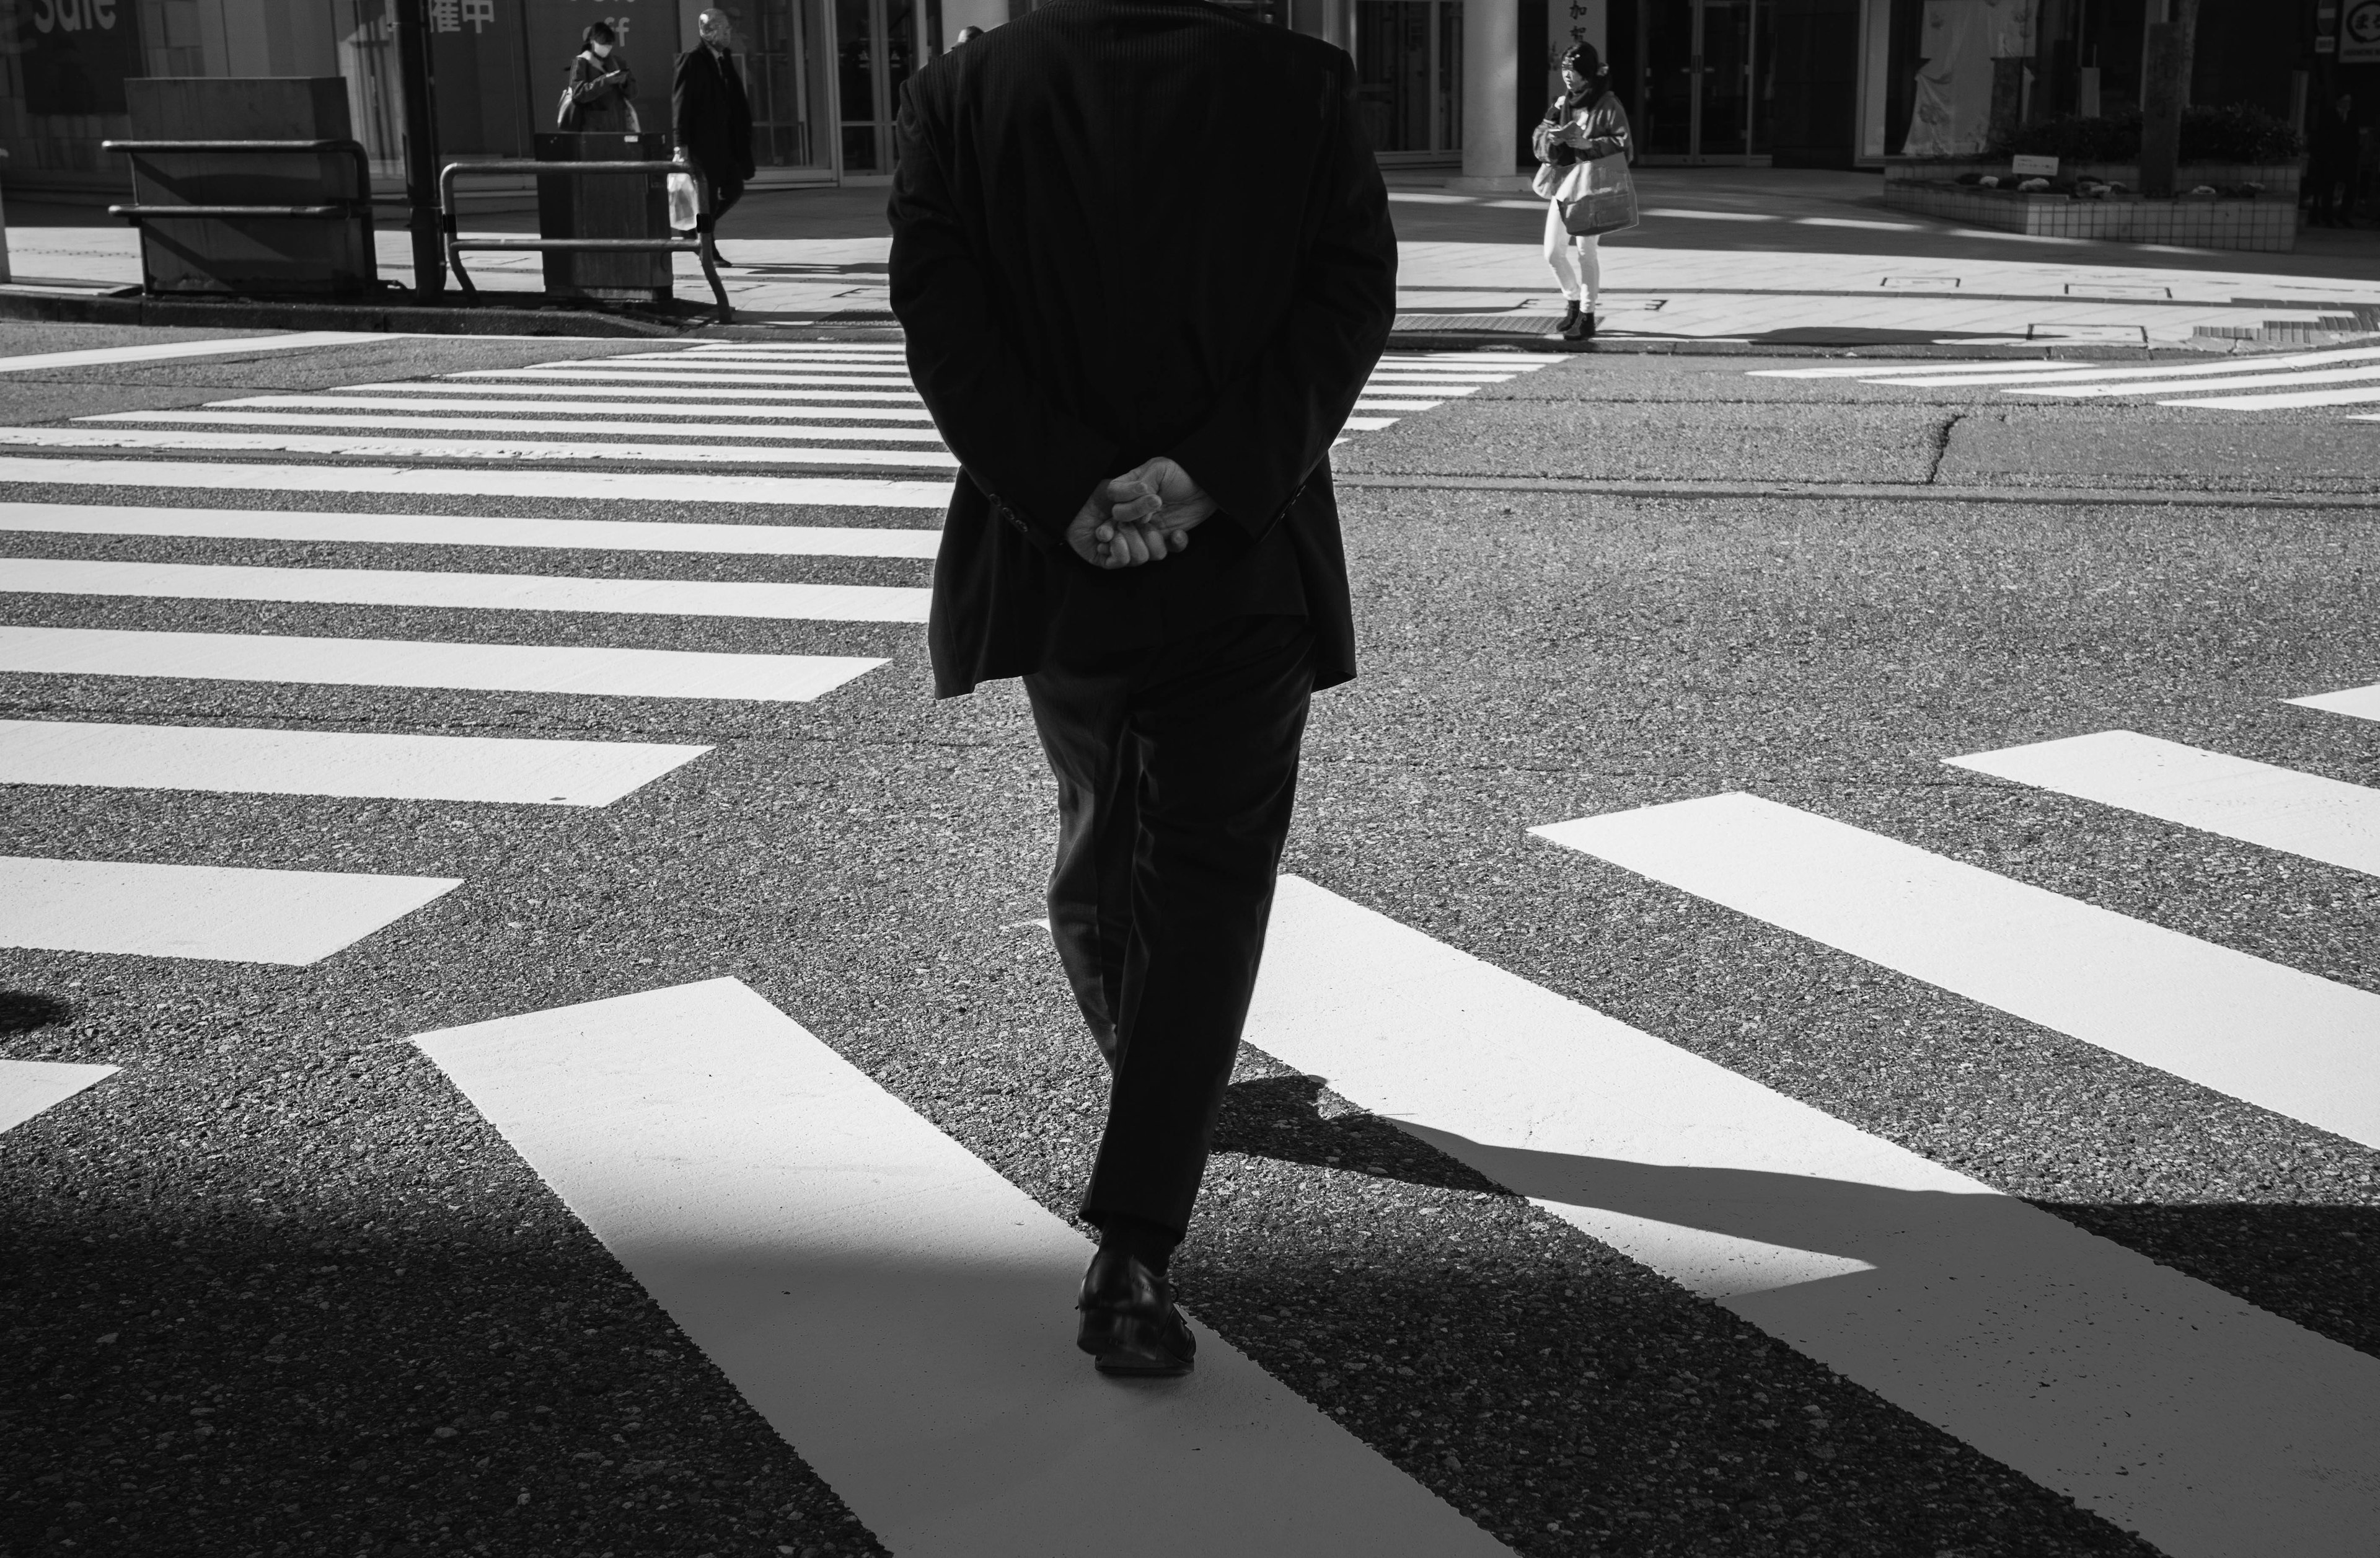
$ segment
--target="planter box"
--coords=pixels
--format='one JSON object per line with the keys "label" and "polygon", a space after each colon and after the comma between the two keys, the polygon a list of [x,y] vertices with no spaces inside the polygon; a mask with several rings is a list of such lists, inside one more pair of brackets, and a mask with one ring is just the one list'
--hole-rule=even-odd
{"label": "planter box", "polygon": [[[2298,229],[2298,164],[2186,164],[2176,171],[2178,187],[2261,182],[2266,192],[2256,198],[2146,200],[2134,193],[2080,200],[2063,194],[2022,193],[2009,188],[1990,189],[1955,181],[1964,173],[1989,173],[2010,177],[2006,160],[1963,159],[1888,160],[1883,199],[1888,207],[1998,230],[2046,237],[2270,252],[2292,252]],[[2136,166],[2083,164],[2061,168],[2061,176],[2136,183]]]}
{"label": "planter box", "polygon": [[[2198,185],[2224,186],[2252,182],[2265,186],[2261,200],[2295,201],[2301,190],[2302,161],[2279,164],[2183,164],[2176,168],[2176,187],[2184,190]],[[2013,177],[2008,158],[1924,159],[1888,156],[1884,172],[1888,189],[1896,182],[1955,182],[1964,174],[1997,175],[2005,179]],[[2059,177],[2120,182],[2136,191],[2140,183],[2138,164],[2061,162]]]}

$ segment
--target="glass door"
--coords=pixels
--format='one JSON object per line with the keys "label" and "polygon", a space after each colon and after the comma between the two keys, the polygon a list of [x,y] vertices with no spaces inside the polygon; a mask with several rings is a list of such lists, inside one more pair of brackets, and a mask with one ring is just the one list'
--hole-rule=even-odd
{"label": "glass door", "polygon": [[1354,53],[1358,67],[1358,111],[1363,128],[1375,152],[1388,164],[1441,162],[1461,148],[1462,94],[1462,0],[1356,0]]}
{"label": "glass door", "polygon": [[1739,163],[1757,160],[1768,152],[1768,116],[1760,84],[1768,67],[1767,30],[1774,0],[1637,0],[1638,36],[1643,42],[1639,122],[1634,128],[1643,155],[1665,163]]}
{"label": "glass door", "polygon": [[842,171],[847,175],[890,175],[893,163],[892,122],[897,113],[899,90],[908,76],[941,50],[941,0],[835,0]]}

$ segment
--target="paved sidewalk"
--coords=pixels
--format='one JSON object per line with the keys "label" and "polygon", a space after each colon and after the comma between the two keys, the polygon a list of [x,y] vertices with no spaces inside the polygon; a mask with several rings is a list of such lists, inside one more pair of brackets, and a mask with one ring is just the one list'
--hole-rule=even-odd
{"label": "paved sidewalk", "polygon": [[[2318,231],[2301,235],[2305,253],[2275,255],[2043,238],[1961,227],[1884,208],[1879,178],[1857,173],[1650,168],[1640,171],[1644,225],[1604,244],[1603,338],[1612,343],[1733,342],[1763,346],[1999,346],[2079,344],[2229,350],[2330,345],[2380,335],[2380,234]],[[1562,306],[1539,255],[1544,205],[1531,198],[1450,193],[1440,175],[1401,174],[1390,188],[1402,244],[1400,326],[1521,338],[1548,335]],[[756,194],[728,218],[722,241],[730,294],[747,323],[889,323],[881,189]],[[90,289],[138,285],[137,243],[129,228],[94,223],[91,211],[20,211],[7,238],[18,284]],[[472,276],[488,292],[537,291],[541,262],[535,253],[468,256]],[[410,280],[409,241],[401,230],[379,234],[382,274]],[[699,300],[708,291],[690,256],[677,256],[678,296]],[[479,217],[480,231],[529,231],[534,222],[527,211]]]}

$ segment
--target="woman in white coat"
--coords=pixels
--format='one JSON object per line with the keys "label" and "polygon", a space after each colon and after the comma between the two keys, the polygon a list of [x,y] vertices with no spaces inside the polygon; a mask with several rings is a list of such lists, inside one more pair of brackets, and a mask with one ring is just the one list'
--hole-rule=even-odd
{"label": "woman in white coat", "polygon": [[1634,154],[1625,109],[1609,86],[1609,72],[1593,44],[1573,44],[1560,62],[1565,91],[1550,104],[1537,136],[1541,160],[1540,190],[1552,187],[1544,237],[1544,256],[1568,304],[1560,331],[1565,339],[1581,340],[1593,337],[1600,285],[1598,233],[1576,234],[1565,220],[1564,206],[1588,194],[1624,210],[1624,220],[1614,220],[1606,231],[1634,225],[1633,189],[1625,166]]}

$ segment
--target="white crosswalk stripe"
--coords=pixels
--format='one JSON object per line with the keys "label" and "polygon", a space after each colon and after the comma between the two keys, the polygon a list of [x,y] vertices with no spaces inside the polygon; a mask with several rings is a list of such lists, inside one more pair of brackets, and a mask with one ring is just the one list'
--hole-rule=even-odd
{"label": "white crosswalk stripe", "polygon": [[599,807],[607,805],[710,751],[709,747],[653,743],[7,720],[0,722],[0,784],[94,786]]}
{"label": "white crosswalk stripe", "polygon": [[0,626],[0,672],[53,676],[92,676],[649,698],[808,702],[887,663],[881,657],[709,652],[589,646],[530,645]]}
{"label": "white crosswalk stripe", "polygon": [[1808,812],[1739,792],[1538,827],[1544,837],[2082,1041],[2367,1145],[2380,1146],[2380,997],[2030,885]]}
{"label": "white crosswalk stripe", "polygon": [[0,531],[91,535],[142,535],[417,545],[695,553],[731,555],[888,557],[930,561],[936,554],[941,532],[923,528],[806,526],[480,516],[256,510],[0,502]]}
{"label": "white crosswalk stripe", "polygon": [[[950,1558],[1099,1552],[1114,1530],[1142,1527],[1164,1533],[1151,1552],[1481,1558],[1507,1550],[1217,1336],[1202,1336],[1196,1372],[1166,1394],[1164,1412],[1092,1375],[1066,1345],[1065,1314],[1050,1301],[1077,1281],[1089,1247],[1079,1235],[740,982],[720,980],[423,1035],[416,1041],[778,1431],[893,1552]],[[929,1273],[968,1271],[963,1304]]]}
{"label": "white crosswalk stripe", "polygon": [[[312,493],[330,492],[413,496],[552,498],[556,491],[552,472],[484,469],[451,470],[368,466],[118,459],[87,460],[0,456],[0,481],[42,485]],[[570,475],[570,493],[579,500],[836,507],[880,507],[944,512],[950,500],[949,481],[708,474],[698,472],[643,473],[578,470]]]}
{"label": "white crosswalk stripe", "polygon": [[113,1065],[0,1059],[0,1133],[5,1133],[116,1073],[121,1068]]}
{"label": "white crosswalk stripe", "polygon": [[285,453],[363,459],[499,459],[565,463],[611,462],[793,465],[956,469],[956,458],[939,450],[884,450],[852,448],[756,448],[746,445],[552,442],[545,440],[454,439],[215,432],[171,432],[137,430],[106,431],[79,428],[0,428],[0,444],[76,450],[104,449],[179,450],[211,453]]}
{"label": "white crosswalk stripe", "polygon": [[2380,1439],[2380,1364],[1768,1089],[1299,880],[1282,878],[1245,1040],[1369,1110],[1914,1414],[2183,1558],[2365,1552],[2380,1480],[2365,1448]]}
{"label": "white crosswalk stripe", "polygon": [[2369,686],[2285,700],[2292,704],[2368,720],[2380,720],[2380,683]]}
{"label": "white crosswalk stripe", "polygon": [[77,952],[306,966],[330,955],[462,884],[459,879],[135,862],[0,857],[0,946]]}
{"label": "white crosswalk stripe", "polygon": [[650,420],[680,413],[763,420],[784,420],[789,408],[800,417],[841,421],[929,422],[931,415],[920,408],[856,406],[808,401],[794,407],[755,405],[744,401],[707,399],[660,401],[645,400],[589,405],[527,399],[340,395],[261,396],[212,404],[223,410],[312,410],[334,411],[393,410],[409,413],[452,411],[474,413],[508,412],[579,419],[556,425],[586,427],[601,417],[636,417],[635,427],[674,432],[670,425]]}
{"label": "white crosswalk stripe", "polygon": [[505,610],[923,624],[930,594],[922,588],[792,583],[581,578],[481,573],[438,573],[387,569],[298,568],[0,557],[0,591]]}
{"label": "white crosswalk stripe", "polygon": [[331,410],[310,413],[240,409],[235,410],[118,412],[78,419],[87,424],[154,422],[227,427],[336,427],[381,430],[392,433],[424,432],[617,433],[756,441],[844,440],[882,443],[941,442],[934,432],[900,428],[812,425],[816,419],[802,423],[753,426],[700,421],[613,420],[588,418],[445,417],[370,417]]}
{"label": "white crosswalk stripe", "polygon": [[2358,383],[2380,377],[2380,347],[2352,347],[2313,352],[2155,364],[2022,363],[1896,364],[1880,361],[1866,367],[1750,371],[1750,376],[1800,379],[1850,379],[1888,388],[1996,388],[2008,395],[2041,398],[2104,399],[2119,397],[2154,400],[2157,405],[2216,410],[2277,410],[2380,402],[2380,387]]}
{"label": "white crosswalk stripe", "polygon": [[2380,875],[2380,790],[2209,751],[2127,731],[2112,731],[1944,760],[1951,764],[2356,870]]}

